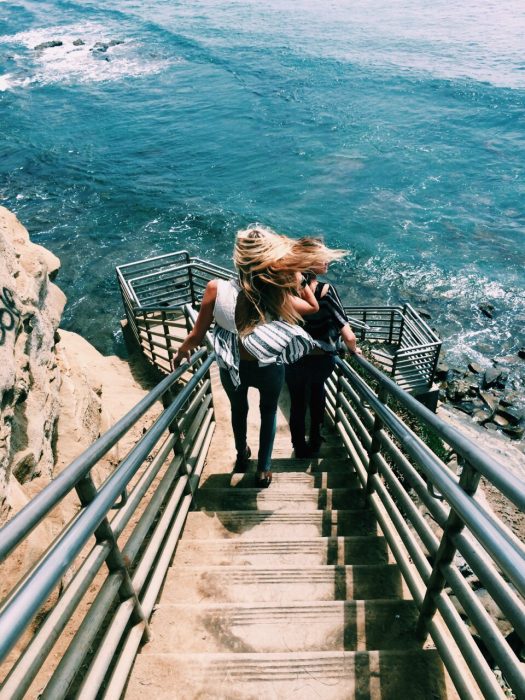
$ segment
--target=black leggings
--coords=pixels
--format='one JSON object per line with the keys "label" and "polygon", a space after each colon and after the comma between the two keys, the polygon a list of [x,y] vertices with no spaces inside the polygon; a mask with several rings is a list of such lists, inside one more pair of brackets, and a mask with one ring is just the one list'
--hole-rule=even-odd
{"label": "black leggings", "polygon": [[297,362],[286,367],[286,380],[290,394],[290,429],[293,446],[297,449],[305,446],[305,426],[307,407],[310,412],[310,440],[314,445],[318,445],[320,440],[320,428],[322,424],[325,410],[326,397],[324,385],[334,368],[335,360],[333,355],[311,355],[304,357]]}

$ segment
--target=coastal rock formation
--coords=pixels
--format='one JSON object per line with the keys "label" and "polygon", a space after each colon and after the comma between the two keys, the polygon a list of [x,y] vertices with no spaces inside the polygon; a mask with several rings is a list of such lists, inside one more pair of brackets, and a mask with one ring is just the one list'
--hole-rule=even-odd
{"label": "coastal rock formation", "polygon": [[[60,266],[60,261],[46,249],[31,242],[27,232],[14,215],[0,206],[0,524],[15,512],[112,424],[144,396],[145,390],[133,378],[129,364],[115,357],[104,357],[86,341],[76,334],[57,329],[66,300],[64,293],[52,281]],[[101,468],[100,478],[104,478],[116,462],[118,455],[109,455]]]}
{"label": "coastal rock formation", "polygon": [[28,234],[13,214],[0,207],[0,498],[0,514],[4,510],[9,497],[9,486],[13,478],[21,484],[41,474],[51,478],[55,461],[54,448],[59,410],[60,375],[55,352],[55,334],[66,299],[63,293],[51,280],[61,266],[59,260],[45,249],[30,242]]}

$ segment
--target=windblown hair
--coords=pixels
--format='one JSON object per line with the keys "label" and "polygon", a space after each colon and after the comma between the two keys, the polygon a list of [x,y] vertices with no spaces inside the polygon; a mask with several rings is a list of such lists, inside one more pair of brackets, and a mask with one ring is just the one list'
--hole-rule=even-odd
{"label": "windblown hair", "polygon": [[296,272],[300,269],[284,262],[293,255],[295,241],[285,236],[278,234],[270,229],[258,226],[237,232],[234,252],[234,261],[238,271],[241,290],[236,311],[237,328],[241,335],[248,333],[258,324],[279,318],[294,324],[301,321],[301,316],[293,309],[292,296],[297,293],[297,285]]}
{"label": "windblown hair", "polygon": [[238,271],[241,290],[236,311],[236,322],[239,333],[243,335],[251,331],[255,326],[268,320],[281,319],[293,324],[302,322],[302,317],[293,307],[292,297],[297,295],[297,272],[306,272],[312,267],[339,259],[345,255],[345,251],[328,249],[319,238],[307,237],[298,240],[292,239],[261,226],[257,226],[237,232],[234,253],[234,261]]}
{"label": "windblown hair", "polygon": [[340,249],[334,249],[328,248],[320,237],[306,236],[299,239],[294,242],[294,255],[304,263],[304,270],[309,271],[323,264],[329,264],[346,256],[348,251]]}

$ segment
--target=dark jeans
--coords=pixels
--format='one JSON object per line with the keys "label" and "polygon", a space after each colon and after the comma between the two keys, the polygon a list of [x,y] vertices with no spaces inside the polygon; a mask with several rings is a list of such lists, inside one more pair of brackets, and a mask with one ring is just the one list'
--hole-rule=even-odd
{"label": "dark jeans", "polygon": [[328,354],[324,355],[309,355],[302,358],[297,362],[286,367],[286,380],[290,394],[290,429],[292,441],[295,448],[305,448],[305,426],[307,407],[310,412],[310,440],[313,446],[318,447],[320,442],[320,428],[323,421],[326,399],[324,384],[334,369],[335,363],[334,356]]}
{"label": "dark jeans", "polygon": [[230,401],[232,422],[235,444],[238,455],[243,455],[247,444],[248,387],[256,387],[260,393],[260,424],[258,462],[258,471],[269,471],[271,467],[271,456],[276,430],[276,415],[279,396],[284,382],[284,365],[259,366],[257,361],[240,361],[240,373],[241,385],[235,389],[227,371],[220,369],[221,382]]}

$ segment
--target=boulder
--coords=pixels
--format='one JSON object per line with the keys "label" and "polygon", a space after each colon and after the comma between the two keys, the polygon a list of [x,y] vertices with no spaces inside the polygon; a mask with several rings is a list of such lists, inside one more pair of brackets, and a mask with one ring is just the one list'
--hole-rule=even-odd
{"label": "boulder", "polygon": [[468,394],[469,388],[468,383],[463,380],[455,379],[447,383],[446,394],[449,400],[455,403],[461,401]]}
{"label": "boulder", "polygon": [[477,374],[481,374],[483,371],[482,367],[477,363],[476,362],[472,362],[468,364],[468,368],[472,373]]}
{"label": "boulder", "polygon": [[85,45],[85,42],[81,39],[77,39],[73,41],[73,45],[76,46],[81,46]]}
{"label": "boulder", "polygon": [[50,40],[37,45],[34,48],[34,50],[43,50],[47,48],[51,48],[58,47],[63,45],[63,42],[60,40]]}
{"label": "boulder", "polygon": [[519,424],[523,418],[523,411],[515,407],[511,406],[505,407],[501,406],[501,401],[497,409],[497,414],[505,418],[510,424],[515,425]]}
{"label": "boulder", "polygon": [[483,381],[483,386],[485,389],[493,387],[498,383],[502,374],[502,371],[496,368],[489,368],[485,370]]}
{"label": "boulder", "polygon": [[525,347],[523,347],[519,349],[517,355],[518,353],[518,357],[522,358],[520,359],[525,359]]}
{"label": "boulder", "polygon": [[479,303],[478,308],[482,314],[491,319],[493,318],[493,313],[495,309],[495,308],[492,304],[488,303]]}

